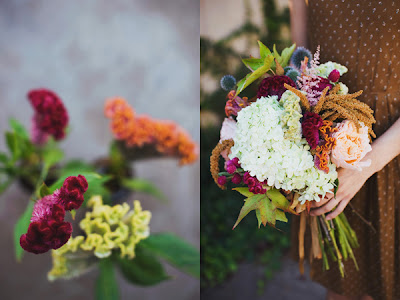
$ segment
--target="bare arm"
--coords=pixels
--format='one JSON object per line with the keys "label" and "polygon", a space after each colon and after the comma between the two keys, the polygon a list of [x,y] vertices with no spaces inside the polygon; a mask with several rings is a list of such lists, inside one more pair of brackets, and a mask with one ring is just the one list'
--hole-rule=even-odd
{"label": "bare arm", "polygon": [[291,20],[291,29],[292,41],[296,43],[298,46],[302,46],[307,47],[307,31],[306,33],[307,21],[306,0],[289,0],[289,5]]}

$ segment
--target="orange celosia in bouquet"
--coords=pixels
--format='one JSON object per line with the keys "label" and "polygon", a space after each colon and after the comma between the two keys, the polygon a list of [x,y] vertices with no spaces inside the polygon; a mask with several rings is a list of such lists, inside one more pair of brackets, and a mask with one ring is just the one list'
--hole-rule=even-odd
{"label": "orange celosia in bouquet", "polygon": [[[362,161],[366,154],[371,150],[370,139],[375,136],[371,126],[375,121],[372,110],[365,104],[356,99],[363,91],[348,94],[349,88],[340,81],[340,77],[347,71],[346,67],[334,62],[319,64],[319,47],[313,56],[308,49],[294,46],[284,49],[280,55],[274,47],[272,52],[260,42],[260,58],[243,59],[244,63],[252,72],[236,84],[236,79],[229,75],[222,78],[221,85],[228,92],[225,112],[227,117],[222,124],[221,139],[211,156],[211,172],[215,181],[221,188],[225,188],[228,182],[240,186],[233,189],[247,197],[234,228],[250,211],[255,210],[259,224],[276,226],[276,221],[288,222],[284,212],[300,215],[299,247],[300,267],[303,272],[304,250],[304,236],[307,220],[311,227],[312,240],[311,249],[311,258],[322,258],[324,268],[329,269],[328,256],[338,262],[342,277],[345,273],[342,260],[351,257],[357,265],[352,249],[358,246],[357,239],[343,212],[332,220],[324,216],[312,217],[308,215],[312,202],[318,202],[328,194],[334,194],[338,186],[337,168],[348,168],[360,170],[370,165],[371,161]],[[238,96],[247,86],[260,79],[256,97],[252,100]],[[224,172],[219,172],[219,156],[225,157]]]}
{"label": "orange celosia in bouquet", "polygon": [[111,129],[116,140],[122,141],[128,157],[135,159],[135,155],[146,156],[146,154],[151,157],[158,156],[177,157],[181,165],[193,163],[198,158],[198,146],[182,128],[172,121],[156,120],[144,115],[137,115],[132,107],[123,98],[113,98],[106,101],[105,108],[105,116],[111,119]]}

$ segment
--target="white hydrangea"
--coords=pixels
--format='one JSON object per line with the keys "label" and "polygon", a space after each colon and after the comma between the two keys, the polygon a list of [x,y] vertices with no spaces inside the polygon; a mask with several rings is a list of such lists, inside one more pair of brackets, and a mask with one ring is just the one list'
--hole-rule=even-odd
{"label": "white hydrangea", "polygon": [[319,201],[319,195],[323,196],[332,189],[337,175],[334,165],[330,165],[331,171],[327,174],[315,168],[313,158],[310,152],[310,148],[306,140],[301,138],[292,139],[284,138],[288,128],[287,121],[282,121],[287,113],[284,106],[289,106],[289,98],[295,102],[289,93],[284,98],[282,104],[278,102],[277,96],[262,97],[252,104],[239,112],[237,118],[237,130],[234,139],[234,145],[231,149],[230,158],[238,157],[243,169],[249,172],[251,176],[255,176],[260,182],[267,181],[267,185],[286,190],[295,191],[300,193],[299,201],[303,202],[314,200]]}
{"label": "white hydrangea", "polygon": [[348,94],[349,90],[349,89],[344,83],[340,82],[338,82],[338,83],[340,87],[339,92],[338,90],[338,94],[344,94],[342,95]]}
{"label": "white hydrangea", "polygon": [[322,77],[324,78],[328,78],[329,74],[335,69],[336,69],[339,71],[340,75],[341,76],[348,71],[347,67],[344,66],[340,64],[330,61],[326,62],[328,63],[321,64],[317,67],[318,73],[317,75]]}

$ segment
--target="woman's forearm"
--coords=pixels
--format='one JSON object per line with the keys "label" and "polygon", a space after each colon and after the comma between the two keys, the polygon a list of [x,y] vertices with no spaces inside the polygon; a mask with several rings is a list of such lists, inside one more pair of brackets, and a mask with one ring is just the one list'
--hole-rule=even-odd
{"label": "woman's forearm", "polygon": [[296,43],[298,46],[302,46],[307,47],[307,35],[306,28],[307,24],[306,19],[307,19],[306,8],[306,4],[305,0],[290,0],[289,3],[290,12],[291,20],[291,29],[292,41]]}
{"label": "woman's forearm", "polygon": [[386,132],[373,142],[372,147],[372,151],[366,155],[365,159],[371,159],[371,165],[369,168],[370,175],[374,174],[374,173],[379,171],[389,163],[393,159],[400,154],[400,119],[398,119]]}

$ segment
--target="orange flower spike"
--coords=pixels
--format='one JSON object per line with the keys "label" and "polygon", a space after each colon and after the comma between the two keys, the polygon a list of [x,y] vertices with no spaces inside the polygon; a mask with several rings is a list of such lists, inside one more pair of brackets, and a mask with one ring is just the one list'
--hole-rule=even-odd
{"label": "orange flower spike", "polygon": [[126,109],[130,109],[130,107],[126,100],[120,97],[114,97],[116,98],[111,98],[107,99],[105,104],[104,111],[106,117],[111,119],[116,111],[120,111]]}

